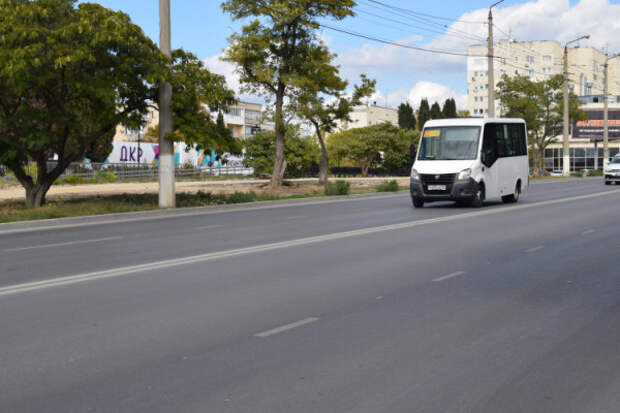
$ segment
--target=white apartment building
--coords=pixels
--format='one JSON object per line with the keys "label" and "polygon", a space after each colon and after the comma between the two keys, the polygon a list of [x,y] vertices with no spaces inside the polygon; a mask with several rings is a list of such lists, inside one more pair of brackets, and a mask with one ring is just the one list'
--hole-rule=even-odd
{"label": "white apartment building", "polygon": [[349,122],[344,122],[340,123],[339,128],[341,130],[346,130],[348,129],[365,127],[378,124],[386,123],[390,123],[394,125],[398,125],[398,113],[397,109],[374,105],[362,105],[354,107],[354,108],[350,115],[351,121]]}
{"label": "white apartment building", "polygon": [[245,102],[239,102],[231,107],[224,115],[224,121],[226,125],[233,133],[233,137],[244,139],[254,135],[261,130],[274,130],[274,127],[272,123],[264,121],[263,116],[263,109],[261,104]]}
{"label": "white apartment building", "polygon": [[[504,40],[494,44],[494,55],[498,57],[494,60],[495,88],[503,75],[513,76],[518,75],[528,76],[534,81],[540,81],[563,72],[563,46],[557,41],[538,41],[520,42]],[[578,96],[602,95],[604,88],[604,74],[603,67],[606,56],[600,51],[591,47],[577,47],[568,49],[569,88]],[[487,45],[471,45],[468,50],[468,54],[477,56],[469,56],[467,62],[468,100],[468,110],[472,116],[486,116],[488,112],[488,78]],[[620,59],[609,60],[609,93],[613,95],[620,95]],[[496,113],[501,114],[500,102],[496,99]]]}
{"label": "white apartment building", "polygon": [[[245,102],[240,102],[231,106],[228,111],[224,114],[224,121],[226,125],[232,132],[234,137],[244,139],[255,134],[261,130],[273,130],[274,128],[271,123],[263,121],[263,109],[261,104]],[[138,129],[132,129],[119,125],[117,128],[114,141],[119,142],[133,142],[144,138],[149,129],[154,128],[159,124],[159,114],[157,110],[151,109],[145,116],[145,125]],[[211,113],[212,119],[215,121],[218,115],[217,113]]]}

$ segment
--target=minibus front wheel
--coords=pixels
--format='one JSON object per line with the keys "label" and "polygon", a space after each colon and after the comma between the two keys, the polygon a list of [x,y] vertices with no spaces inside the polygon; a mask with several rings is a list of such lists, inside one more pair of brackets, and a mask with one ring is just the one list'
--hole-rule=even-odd
{"label": "minibus front wheel", "polygon": [[481,207],[485,198],[485,188],[483,183],[482,182],[477,185],[477,186],[474,197],[471,203],[472,206],[477,207]]}
{"label": "minibus front wheel", "polygon": [[424,205],[424,200],[420,198],[414,197],[412,197],[412,201],[414,208],[422,208]]}

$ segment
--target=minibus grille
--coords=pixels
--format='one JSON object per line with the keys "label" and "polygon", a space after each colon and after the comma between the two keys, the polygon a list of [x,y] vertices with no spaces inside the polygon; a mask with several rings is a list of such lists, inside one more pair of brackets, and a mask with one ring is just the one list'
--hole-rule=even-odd
{"label": "minibus grille", "polygon": [[[457,174],[421,174],[420,176],[425,193],[436,194],[442,194],[451,193],[452,188],[456,175]],[[434,186],[440,185],[445,186],[445,190],[429,189],[429,185]]]}
{"label": "minibus grille", "polygon": [[423,183],[436,184],[434,183],[441,184],[451,184],[455,181],[456,174],[421,174],[421,179]]}

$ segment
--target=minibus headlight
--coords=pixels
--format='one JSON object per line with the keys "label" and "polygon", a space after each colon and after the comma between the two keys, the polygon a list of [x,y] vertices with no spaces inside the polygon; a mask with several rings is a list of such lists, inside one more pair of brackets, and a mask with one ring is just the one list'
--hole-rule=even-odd
{"label": "minibus headlight", "polygon": [[411,179],[420,181],[420,177],[416,169],[412,168],[411,173]]}
{"label": "minibus headlight", "polygon": [[466,168],[468,169],[465,169],[460,172],[459,173],[457,177],[458,180],[466,180],[470,178],[471,176],[472,171],[470,168]]}

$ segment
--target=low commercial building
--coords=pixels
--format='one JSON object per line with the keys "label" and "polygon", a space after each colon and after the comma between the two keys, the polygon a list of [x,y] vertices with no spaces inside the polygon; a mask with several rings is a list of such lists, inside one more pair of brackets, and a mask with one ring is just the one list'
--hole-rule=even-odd
{"label": "low commercial building", "polygon": [[[570,154],[570,171],[580,171],[584,169],[603,169],[603,122],[604,118],[602,96],[594,96],[583,100],[589,101],[582,108],[588,116],[588,120],[575,122],[571,125],[569,138]],[[620,152],[620,96],[611,96],[609,100],[608,123],[609,151],[611,158]],[[559,135],[554,143],[550,144],[545,150],[544,156],[545,160],[545,170],[563,170],[563,137]]]}

